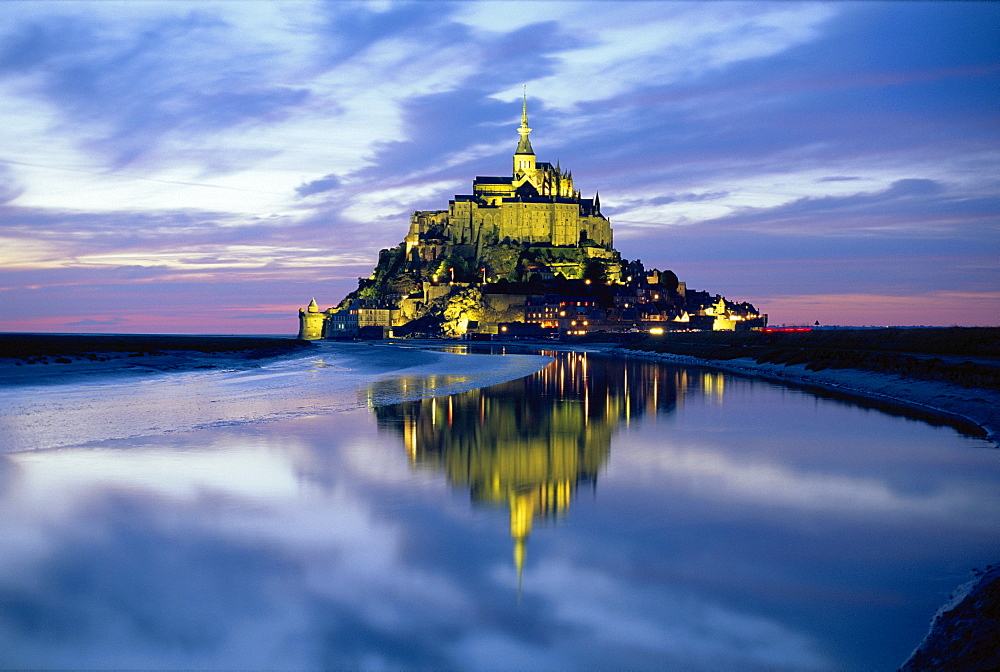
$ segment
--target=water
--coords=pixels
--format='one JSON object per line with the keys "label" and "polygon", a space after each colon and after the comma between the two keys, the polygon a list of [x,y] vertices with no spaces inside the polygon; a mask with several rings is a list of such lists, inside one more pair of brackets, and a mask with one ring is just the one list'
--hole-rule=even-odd
{"label": "water", "polygon": [[[226,412],[195,415],[188,427],[172,413],[169,433],[122,435],[112,402],[102,403],[100,430],[62,430],[59,441],[94,435],[103,439],[0,455],[0,665],[6,667],[557,668],[810,669],[895,669],[924,636],[931,616],[974,567],[997,561],[1000,520],[1000,454],[986,442],[926,424],[754,380],[638,361],[621,362],[583,353],[549,353],[557,361],[533,376],[472,390],[469,377],[493,375],[476,359],[434,379],[356,371],[352,384],[333,385],[334,367],[309,368],[319,382],[271,387],[279,375],[216,372],[198,388]],[[252,391],[253,412],[235,413],[231,398]],[[197,406],[177,390],[158,403]],[[48,394],[61,403],[80,386]],[[527,371],[541,361],[507,359]]]}

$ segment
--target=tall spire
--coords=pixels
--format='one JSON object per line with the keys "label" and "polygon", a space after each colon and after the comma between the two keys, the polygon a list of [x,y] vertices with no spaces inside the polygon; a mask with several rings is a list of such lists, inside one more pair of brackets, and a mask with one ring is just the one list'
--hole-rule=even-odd
{"label": "tall spire", "polygon": [[532,129],[528,128],[528,123],[526,97],[526,85],[524,85],[524,92],[522,113],[521,124],[518,130],[520,137],[518,145],[515,154],[527,154],[534,155],[528,136]]}

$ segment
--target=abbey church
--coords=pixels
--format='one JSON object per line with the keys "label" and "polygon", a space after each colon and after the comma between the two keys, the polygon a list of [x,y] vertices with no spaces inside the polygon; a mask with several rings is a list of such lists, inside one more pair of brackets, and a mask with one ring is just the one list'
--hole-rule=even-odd
{"label": "abbey church", "polygon": [[585,200],[574,186],[572,174],[548,163],[537,161],[529,139],[526,99],[518,132],[520,137],[513,159],[512,175],[501,177],[477,177],[473,182],[471,195],[456,195],[446,211],[419,211],[414,213],[406,240],[406,253],[430,262],[456,246],[474,247],[476,257],[481,258],[485,246],[501,243],[510,244],[591,247],[613,252],[613,242],[610,222],[600,213],[599,197]]}
{"label": "abbey church", "polygon": [[602,213],[599,194],[584,199],[570,171],[537,160],[529,136],[527,100],[525,95],[510,176],[476,176],[470,194],[453,196],[446,210],[414,211],[406,237],[397,247],[381,250],[373,273],[335,307],[322,312],[314,300],[299,312],[299,339],[411,336],[520,335],[561,338],[595,332],[760,328],[766,321],[750,303],[733,303],[720,296],[690,291],[671,271],[645,270],[640,260],[624,261],[614,247],[611,223]]}

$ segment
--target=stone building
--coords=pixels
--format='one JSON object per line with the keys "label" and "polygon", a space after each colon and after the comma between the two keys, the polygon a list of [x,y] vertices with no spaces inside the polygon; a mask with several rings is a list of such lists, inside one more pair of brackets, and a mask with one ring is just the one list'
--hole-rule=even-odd
{"label": "stone building", "polygon": [[324,326],[327,316],[319,310],[319,309],[314,297],[306,309],[299,309],[299,318],[300,326],[298,338],[304,340],[316,340],[323,337]]}
{"label": "stone building", "polygon": [[513,158],[513,170],[510,176],[477,176],[472,185],[472,194],[457,195],[450,201],[448,210],[418,211],[413,214],[404,245],[408,261],[432,262],[454,253],[470,259],[482,259],[485,247],[499,243],[587,248],[587,257],[616,260],[610,222],[601,214],[599,194],[592,199],[583,198],[574,185],[572,174],[550,163],[537,161],[530,140],[525,99],[519,131],[520,137]]}
{"label": "stone building", "polygon": [[383,329],[382,333],[387,333],[386,329],[399,325],[399,310],[394,307],[367,300],[356,300],[347,306],[339,309],[329,309],[325,315],[325,325],[322,331],[322,335],[314,338],[342,339],[358,337],[367,328],[378,327]]}
{"label": "stone building", "polygon": [[569,337],[596,331],[646,331],[661,333],[667,329],[736,329],[759,328],[767,323],[750,304],[737,304],[704,292],[689,292],[671,271],[645,270],[640,260],[624,261],[614,248],[611,224],[601,211],[600,197],[583,198],[570,172],[537,159],[531,144],[525,95],[510,176],[479,176],[473,179],[471,193],[455,195],[446,210],[414,211],[405,239],[396,246],[382,250],[370,278],[359,278],[358,287],[336,307],[321,313],[314,302],[299,311],[301,339],[431,335],[463,336],[473,323],[478,334],[498,333],[499,325],[528,324]]}

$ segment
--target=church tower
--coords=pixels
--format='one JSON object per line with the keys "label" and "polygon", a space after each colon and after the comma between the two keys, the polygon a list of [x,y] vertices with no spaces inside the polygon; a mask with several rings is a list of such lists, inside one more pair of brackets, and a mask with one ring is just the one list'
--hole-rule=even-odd
{"label": "church tower", "polygon": [[523,176],[533,176],[536,170],[536,157],[528,137],[532,129],[528,127],[528,122],[526,106],[526,86],[525,88],[523,103],[521,124],[518,130],[519,140],[513,159],[513,176],[515,180]]}

